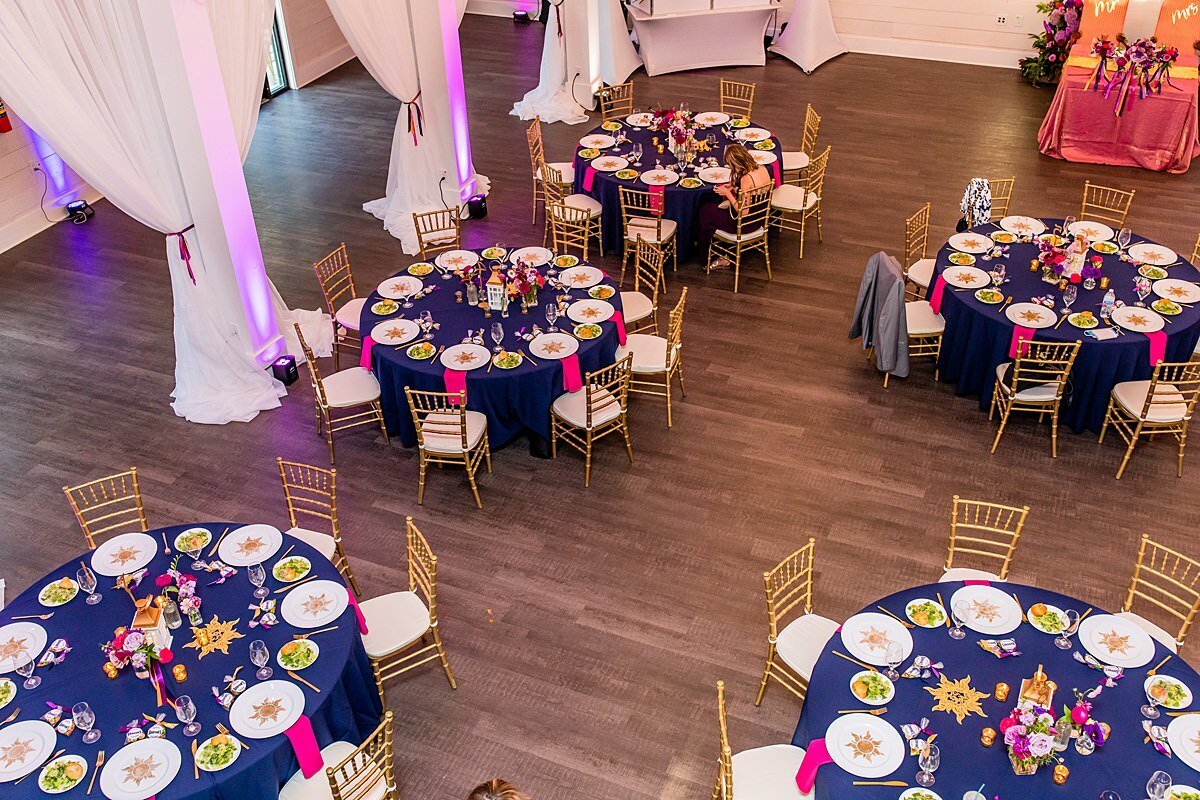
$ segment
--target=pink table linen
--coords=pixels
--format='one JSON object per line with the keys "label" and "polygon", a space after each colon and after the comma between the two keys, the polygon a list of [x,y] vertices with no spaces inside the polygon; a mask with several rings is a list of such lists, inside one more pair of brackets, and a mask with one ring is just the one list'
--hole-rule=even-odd
{"label": "pink table linen", "polygon": [[1024,355],[1029,349],[1029,345],[1035,333],[1035,329],[1018,325],[1016,325],[1012,335],[1010,347],[1008,354],[1010,358],[1016,358]]}
{"label": "pink table linen", "polygon": [[828,752],[824,738],[819,738],[810,742],[795,778],[796,783],[802,794],[810,794],[813,789],[818,768],[826,763],[832,763],[832,759]]}
{"label": "pink table linen", "polygon": [[578,355],[573,353],[562,360],[563,372],[563,385],[565,390],[570,393],[576,392],[583,388],[583,384]]}
{"label": "pink table linen", "polygon": [[[446,368],[444,372],[444,380],[447,392],[453,394],[466,393],[467,389],[466,372],[463,371]],[[451,397],[448,402],[452,405],[458,405],[460,400],[456,397]]]}
{"label": "pink table linen", "polygon": [[354,610],[356,617],[358,627],[360,634],[367,634],[369,631],[365,617],[361,610],[356,596],[353,590],[347,586],[347,591],[349,604]]}
{"label": "pink table linen", "polygon": [[618,337],[618,341],[621,346],[625,346],[627,341],[627,335],[622,312],[618,310],[615,310],[612,317],[616,327]]}
{"label": "pink table linen", "polygon": [[946,283],[943,277],[939,273],[929,294],[929,300],[931,308],[935,314],[940,314],[941,310]]}
{"label": "pink table linen", "polygon": [[298,760],[304,778],[311,778],[320,772],[324,765],[318,744],[309,718],[305,715],[301,715],[294,724],[284,732],[291,744]]}
{"label": "pink table linen", "polygon": [[1164,360],[1166,356],[1167,336],[1165,332],[1160,330],[1160,331],[1145,333],[1150,342],[1149,349],[1149,361],[1152,367]]}
{"label": "pink table linen", "polygon": [[362,344],[360,362],[361,367],[370,371],[372,366],[371,357],[371,351],[375,344],[371,336],[367,335],[363,337]]}

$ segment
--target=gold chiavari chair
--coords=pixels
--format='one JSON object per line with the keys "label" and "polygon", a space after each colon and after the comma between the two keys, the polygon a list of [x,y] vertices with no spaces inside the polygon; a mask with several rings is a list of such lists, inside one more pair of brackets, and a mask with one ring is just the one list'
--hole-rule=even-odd
{"label": "gold chiavari chair", "polygon": [[369,630],[361,637],[372,667],[380,697],[386,707],[384,682],[430,661],[439,660],[452,689],[456,689],[456,680],[447,658],[439,631],[437,599],[437,579],[438,559],[410,517],[406,517],[406,532],[409,590],[390,593],[363,601],[360,606]]}
{"label": "gold chiavari chair", "polygon": [[[940,583],[978,579],[983,580],[1006,581],[1020,535],[1030,510],[1028,506],[1016,507],[983,501],[965,500],[954,494],[948,552]],[[955,558],[960,555],[976,556],[976,563],[992,564],[999,562],[998,572],[954,566]]]}
{"label": "gold chiavari chair", "polygon": [[[803,701],[812,671],[824,647],[840,625],[835,621],[813,613],[812,599],[815,552],[815,539],[810,537],[807,544],[791,554],[771,570],[763,573],[769,625],[768,654],[755,706],[760,705],[770,680],[775,680]],[[801,613],[792,616],[798,608]]]}
{"label": "gold chiavari chair", "polygon": [[1084,187],[1079,221],[1093,221],[1108,224],[1117,229],[1124,227],[1127,215],[1135,195],[1135,190],[1127,191],[1093,184],[1087,180]]}
{"label": "gold chiavari chair", "polygon": [[1198,235],[1193,251],[1191,259],[1191,263],[1194,265],[1200,264],[1200,235]]}
{"label": "gold chiavari chair", "polygon": [[110,532],[148,531],[148,525],[135,466],[126,471],[63,489],[86,539],[89,549],[95,549],[97,537]]}
{"label": "gold chiavari chair", "polygon": [[1005,178],[992,178],[988,180],[991,197],[991,219],[998,221],[1009,215],[1010,204],[1015,185],[1015,176]]}
{"label": "gold chiavari chair", "polygon": [[548,164],[543,164],[541,173],[545,204],[546,231],[544,235],[543,247],[548,237],[553,236],[556,249],[560,249],[560,237],[565,246],[579,247],[582,252],[582,258],[587,261],[590,238],[595,237],[603,257],[602,205],[596,199],[584,194],[568,194],[571,185],[563,181],[562,173]]}
{"label": "gold chiavari chair", "polygon": [[1000,423],[990,453],[995,453],[1012,411],[1037,413],[1040,422],[1048,412],[1051,417],[1052,457],[1057,458],[1057,436],[1060,407],[1071,369],[1081,346],[1081,341],[1058,343],[1026,341],[1021,337],[1017,353],[1025,352],[1013,361],[1000,364],[996,369],[996,379],[988,420],[992,420],[995,411],[1000,410]]}
{"label": "gold chiavari chair", "polygon": [[[1120,616],[1136,623],[1155,639],[1173,652],[1182,647],[1191,626],[1200,610],[1200,562],[1150,539],[1148,534],[1143,534],[1131,581]],[[1176,633],[1172,634],[1147,618],[1132,610],[1137,599],[1168,613],[1179,626]]]}
{"label": "gold chiavari chair", "polygon": [[831,150],[828,146],[821,154],[812,160],[799,185],[787,183],[775,188],[771,198],[770,211],[771,225],[780,230],[787,230],[799,233],[799,255],[803,258],[806,229],[809,220],[815,218],[819,243],[822,241],[821,196]]}
{"label": "gold chiavari chair", "polygon": [[594,443],[605,436],[618,431],[623,434],[629,461],[634,463],[628,423],[628,396],[633,358],[631,353],[612,365],[584,375],[584,390],[564,393],[553,402],[551,410],[552,457],[557,457],[557,445],[559,438],[585,455],[585,488],[589,487]]}
{"label": "gold chiavari chair", "polygon": [[338,371],[326,378],[321,375],[316,359],[304,336],[298,323],[294,327],[308,366],[311,385],[313,389],[318,434],[325,436],[329,449],[331,466],[335,462],[334,445],[334,433],[356,427],[367,425],[379,425],[385,444],[390,444],[380,405],[380,387],[375,377],[369,370],[356,366]]}
{"label": "gold chiavari chair", "polygon": [[279,800],[399,800],[394,771],[393,713],[387,710],[380,725],[357,747],[351,742],[337,740],[321,749],[320,753],[325,769],[309,778],[305,778],[302,770],[297,770],[279,792]]}
{"label": "gold chiavari chair", "polygon": [[359,335],[360,316],[367,298],[358,298],[345,243],[341,243],[337,249],[313,265],[335,329],[333,352],[335,371],[340,367],[340,347],[347,346],[361,350],[361,339]]}
{"label": "gold chiavari chair", "polygon": [[[362,596],[343,546],[337,507],[337,469],[327,469],[298,462],[286,461],[277,456],[277,461],[291,527],[286,533],[313,547],[332,563],[349,583],[356,596]],[[299,526],[300,517],[322,520],[330,525],[332,535]]]}
{"label": "gold chiavari chair", "polygon": [[455,209],[443,209],[413,214],[413,220],[417,235],[422,260],[427,261],[440,252],[461,248],[461,224],[457,208]]}
{"label": "gold chiavari chair", "polygon": [[756,84],[722,79],[720,83],[720,110],[734,118],[749,118],[752,113]]}
{"label": "gold chiavari chair", "polygon": [[419,473],[418,504],[422,504],[428,466],[433,464],[439,467],[443,464],[463,464],[478,508],[482,507],[475,476],[481,461],[485,462],[487,471],[491,473],[490,447],[488,437],[486,415],[466,409],[465,392],[447,393],[414,390],[410,387],[404,387],[417,435],[420,464]]}
{"label": "gold chiavari chair", "polygon": [[612,120],[624,121],[625,118],[634,113],[634,106],[633,83],[629,82],[605,87],[600,91],[600,108],[602,116],[604,122]]}
{"label": "gold chiavari chair", "polygon": [[669,312],[667,337],[638,333],[628,333],[626,344],[617,348],[615,359],[621,360],[632,353],[633,359],[629,392],[665,398],[668,427],[672,426],[672,397],[671,378],[677,377],[682,395],[686,397],[683,380],[682,353],[682,327],[688,287],[684,287],[676,306]]}
{"label": "gold chiavari chair", "polygon": [[812,156],[816,152],[817,140],[821,122],[821,118],[814,110],[811,104],[807,104],[804,126],[800,151],[784,151],[780,154],[782,175],[784,182],[799,184],[802,171],[809,166]]}
{"label": "gold chiavari chair", "polygon": [[1138,439],[1143,436],[1149,438],[1165,434],[1172,436],[1178,443],[1177,476],[1181,477],[1189,423],[1200,391],[1200,361],[1174,362],[1161,362],[1154,366],[1150,381],[1128,381],[1119,383],[1113,388],[1099,439],[1100,444],[1110,423],[1127,443],[1127,449],[1115,476],[1120,479],[1132,455]]}
{"label": "gold chiavari chair", "polygon": [[768,281],[772,279],[771,272],[768,235],[772,204],[773,185],[768,185],[743,192],[739,196],[739,209],[734,233],[717,229],[711,241],[706,266],[706,273],[711,273],[717,258],[723,258],[732,263],[734,272],[734,293],[738,292],[742,256],[759,250],[764,256]]}
{"label": "gold chiavari chair", "polygon": [[621,277],[619,283],[623,284],[626,266],[633,249],[641,240],[660,249],[664,255],[672,257],[672,271],[678,270],[676,233],[678,223],[664,217],[665,195],[659,195],[660,202],[656,203],[650,192],[620,186],[619,193],[622,216],[623,238]]}
{"label": "gold chiavari chair", "polygon": [[905,222],[905,246],[903,262],[906,266],[905,275],[907,282],[917,286],[918,290],[911,290],[906,286],[906,298],[912,300],[920,300],[924,289],[926,293],[930,285],[935,264],[935,259],[927,258],[928,238],[932,203],[928,202]]}
{"label": "gold chiavari chair", "polygon": [[805,756],[805,749],[789,744],[776,744],[733,753],[729,745],[724,682],[719,680],[717,686],[720,733],[720,752],[717,781],[713,791],[713,800],[733,800],[735,782],[738,788],[738,796],[750,800],[754,798],[768,798],[801,797],[796,788],[796,775]]}
{"label": "gold chiavari chair", "polygon": [[544,203],[545,196],[543,192],[541,170],[542,165],[547,163],[559,172],[561,179],[566,181],[568,186],[574,183],[574,168],[572,162],[546,162],[545,157],[540,117],[535,117],[527,130],[527,138],[531,163],[533,186],[532,219],[530,224],[535,224],[539,205]]}
{"label": "gold chiavari chair", "polygon": [[[940,314],[934,312],[928,300],[906,300],[905,308],[909,360],[927,358],[934,362],[934,380],[938,380],[939,372],[938,363],[942,338],[945,328],[945,320]],[[883,387],[887,388],[891,372],[885,372]]]}
{"label": "gold chiavari chair", "polygon": [[661,287],[665,293],[664,256],[660,248],[639,238],[636,244],[634,260],[634,280],[633,291],[621,292],[621,299],[624,319],[628,333],[647,332],[658,336],[658,324],[657,320],[659,293]]}

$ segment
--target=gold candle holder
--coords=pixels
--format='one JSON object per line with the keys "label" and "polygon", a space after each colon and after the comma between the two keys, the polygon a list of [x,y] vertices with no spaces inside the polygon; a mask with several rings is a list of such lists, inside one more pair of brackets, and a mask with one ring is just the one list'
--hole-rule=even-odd
{"label": "gold candle holder", "polygon": [[1064,292],[1069,282],[1067,279],[1061,279],[1058,284],[1058,289]]}
{"label": "gold candle holder", "polygon": [[1064,784],[1067,780],[1070,773],[1068,768],[1063,764],[1057,764],[1053,770],[1053,780],[1055,784],[1060,785]]}
{"label": "gold candle holder", "polygon": [[996,684],[994,691],[994,696],[997,701],[1005,701],[1009,695],[1010,689],[1009,684],[1002,682]]}
{"label": "gold candle holder", "polygon": [[657,136],[653,136],[652,139],[652,144],[657,147],[659,144],[659,137]]}
{"label": "gold candle holder", "polygon": [[1038,271],[1040,268],[1040,262],[1037,258],[1033,258],[1030,262],[1030,271]]}
{"label": "gold candle holder", "polygon": [[981,730],[981,743],[986,747],[991,747],[994,743],[998,732],[992,728],[988,727]]}
{"label": "gold candle holder", "polygon": [[103,666],[103,669],[107,677],[111,680],[117,678],[119,671],[117,667],[110,662],[106,662]]}
{"label": "gold candle holder", "polygon": [[172,667],[172,673],[176,681],[177,682],[182,683],[186,681],[188,677],[188,673],[185,664],[177,664]]}
{"label": "gold candle holder", "polygon": [[1102,289],[1107,289],[1109,286],[1109,276],[1103,276],[1100,278],[1099,287]]}

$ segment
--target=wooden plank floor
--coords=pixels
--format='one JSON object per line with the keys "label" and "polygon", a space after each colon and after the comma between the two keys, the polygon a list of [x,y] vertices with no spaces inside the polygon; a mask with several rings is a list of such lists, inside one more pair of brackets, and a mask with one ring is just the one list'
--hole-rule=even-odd
{"label": "wooden plank floor", "polygon": [[[825,241],[800,262],[793,237],[773,242],[775,278],[769,285],[752,261],[736,298],[727,273],[706,278],[696,263],[671,276],[671,300],[685,283],[691,289],[685,333],[688,394],[668,432],[663,409],[644,397],[634,402],[634,466],[615,442],[600,445],[591,490],[583,490],[581,457],[536,461],[519,445],[495,454],[495,472],[480,481],[485,510],[475,510],[460,472],[433,472],[424,507],[416,506],[416,456],[364,433],[345,436],[338,447],[346,544],[368,596],[388,591],[403,581],[403,520],[412,513],[441,558],[443,631],[461,686],[452,693],[435,667],[391,686],[402,797],[461,798],[478,780],[502,774],[544,799],[703,798],[711,788],[717,744],[713,683],[727,680],[735,749],[789,740],[799,705],[776,685],[758,710],[752,706],[766,646],[761,572],[813,535],[818,541],[817,611],[842,619],[888,591],[934,579],[944,552],[950,496],[955,493],[1033,506],[1013,575],[1112,608],[1122,601],[1138,537],[1146,531],[1193,552],[1200,457],[1193,454],[1180,481],[1167,443],[1140,448],[1122,482],[1111,478],[1122,454],[1117,444],[1066,434],[1051,461],[1048,431],[1024,420],[1012,425],[995,457],[987,452],[994,429],[972,399],[959,398],[922,366],[887,390],[845,333],[861,269],[872,251],[900,248],[903,217],[932,199],[936,240],[950,233],[964,184],[974,175],[1017,175],[1014,211],[1059,216],[1075,211],[1085,177],[1139,190],[1130,220],[1137,231],[1189,253],[1200,223],[1197,178],[1062,163],[1037,155],[1034,136],[1050,95],[1023,85],[1015,71],[851,55],[807,75],[775,56],[763,67],[635,78],[639,105],[688,99],[695,108],[715,106],[719,74],[758,82],[757,119],[797,146],[807,101],[825,115],[820,140],[834,146],[825,199]],[[309,389],[298,383],[282,407],[249,423],[207,428],[176,419],[168,407],[173,381],[170,293],[161,238],[104,202],[87,226],[59,225],[0,256],[0,403],[0,570],[14,593],[74,555],[83,543],[59,487],[135,464],[141,468],[152,525],[216,518],[286,522],[273,457],[325,462],[325,445],[314,432]],[[358,283],[368,288],[407,262],[396,243],[360,205],[382,194],[397,107],[355,63],[265,106],[246,171],[270,273],[289,303],[314,308],[320,297],[309,265],[341,241],[348,241]],[[506,112],[536,81],[543,28],[469,15],[462,27],[476,166],[494,182],[488,219],[466,224],[467,243],[533,243],[542,233],[528,224],[529,171],[522,123]],[[588,126],[546,128],[548,155],[563,159]]]}

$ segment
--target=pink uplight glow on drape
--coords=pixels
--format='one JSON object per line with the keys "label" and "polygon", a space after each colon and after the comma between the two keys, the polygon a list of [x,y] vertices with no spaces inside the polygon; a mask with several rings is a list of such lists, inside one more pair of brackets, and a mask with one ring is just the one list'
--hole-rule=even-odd
{"label": "pink uplight glow on drape", "polygon": [[458,30],[458,12],[456,0],[440,0],[441,26],[447,90],[448,94],[458,182],[460,189],[460,200],[465,201],[475,193],[476,185],[473,167],[461,53],[461,47]]}

